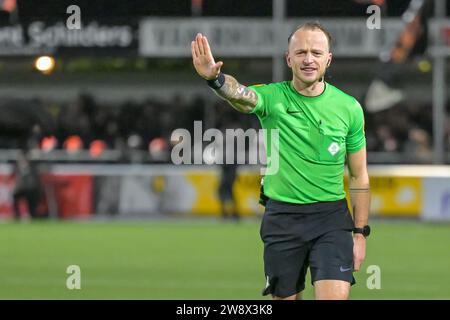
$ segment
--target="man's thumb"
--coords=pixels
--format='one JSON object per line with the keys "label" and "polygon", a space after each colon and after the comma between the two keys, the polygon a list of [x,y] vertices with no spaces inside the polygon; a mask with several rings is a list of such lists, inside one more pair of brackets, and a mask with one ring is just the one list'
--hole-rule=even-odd
{"label": "man's thumb", "polygon": [[223,63],[224,62],[220,61],[216,63],[215,67],[218,69],[220,69],[223,65]]}

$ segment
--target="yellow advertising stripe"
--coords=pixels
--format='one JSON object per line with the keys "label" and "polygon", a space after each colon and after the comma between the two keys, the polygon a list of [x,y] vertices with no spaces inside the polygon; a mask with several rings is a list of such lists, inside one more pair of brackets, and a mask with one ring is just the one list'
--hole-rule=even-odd
{"label": "yellow advertising stripe", "polygon": [[[408,216],[419,217],[423,207],[422,198],[422,179],[419,177],[404,177],[374,176],[370,178],[371,190],[371,204],[370,213],[382,216]],[[348,188],[348,178],[346,177],[344,181],[348,199],[349,195]]]}

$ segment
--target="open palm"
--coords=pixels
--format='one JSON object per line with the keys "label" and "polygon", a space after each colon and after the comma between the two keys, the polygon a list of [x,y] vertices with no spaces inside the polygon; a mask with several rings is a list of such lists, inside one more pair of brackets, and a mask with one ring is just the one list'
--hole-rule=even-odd
{"label": "open palm", "polygon": [[191,47],[193,62],[195,68],[198,74],[204,79],[209,80],[216,79],[220,72],[223,62],[220,61],[216,63],[212,54],[207,38],[200,33],[198,33],[194,41],[191,42]]}

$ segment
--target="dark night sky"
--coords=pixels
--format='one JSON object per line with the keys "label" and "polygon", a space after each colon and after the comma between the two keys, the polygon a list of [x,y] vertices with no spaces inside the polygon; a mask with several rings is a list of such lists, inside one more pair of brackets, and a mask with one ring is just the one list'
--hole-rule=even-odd
{"label": "dark night sky", "polygon": [[[106,19],[117,20],[135,18],[142,16],[190,16],[191,0],[130,0],[126,1],[120,0],[38,0],[18,0],[19,12],[21,20],[58,20],[65,16],[67,7],[72,4],[80,5],[83,18],[92,19]],[[287,16],[353,16],[364,15],[367,5],[358,4],[351,0],[287,0]],[[204,0],[203,15],[208,16],[272,16],[272,0]],[[391,0],[387,10],[390,15],[399,15],[404,11],[410,0]]]}

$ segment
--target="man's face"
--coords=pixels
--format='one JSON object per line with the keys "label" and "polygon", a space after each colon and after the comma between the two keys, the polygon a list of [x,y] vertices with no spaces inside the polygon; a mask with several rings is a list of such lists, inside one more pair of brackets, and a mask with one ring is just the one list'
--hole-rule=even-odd
{"label": "man's face", "polygon": [[287,63],[292,70],[294,77],[307,85],[310,85],[320,80],[324,74],[328,65],[331,63],[332,55],[329,51],[328,39],[324,33],[320,30],[309,30],[299,29],[294,34],[291,39],[286,57]]}

